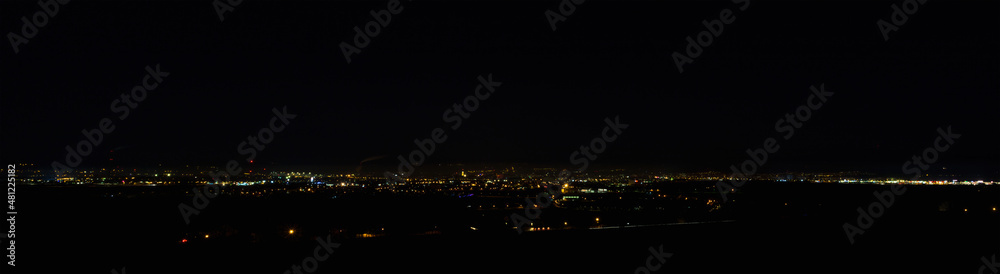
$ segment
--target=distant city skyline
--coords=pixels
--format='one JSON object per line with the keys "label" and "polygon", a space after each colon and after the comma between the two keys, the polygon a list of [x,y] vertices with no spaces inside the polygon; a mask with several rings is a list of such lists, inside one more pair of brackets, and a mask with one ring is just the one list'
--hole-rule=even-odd
{"label": "distant city skyline", "polygon": [[[431,178],[446,178],[468,173],[471,178],[487,179],[502,174],[518,177],[542,174],[555,174],[561,172],[569,172],[578,177],[582,176],[595,178],[610,175],[619,176],[634,175],[646,177],[668,176],[693,180],[711,181],[731,178],[733,173],[722,170],[700,170],[672,171],[658,168],[620,167],[597,168],[583,172],[577,172],[556,166],[535,165],[523,164],[466,165],[458,164],[427,167],[407,178],[416,181]],[[946,167],[941,169],[929,170],[916,179],[910,178],[904,174],[881,174],[876,172],[853,170],[831,171],[811,171],[791,170],[767,172],[759,172],[749,177],[755,180],[766,180],[781,181],[788,176],[787,181],[808,181],[818,178],[828,178],[824,181],[837,181],[843,179],[885,180],[942,181],[990,182],[1000,179],[1000,174],[961,174],[949,171]],[[180,166],[159,165],[150,167],[83,168],[58,176],[66,178],[78,177],[82,174],[118,174],[143,174],[149,176],[164,175],[160,180],[181,180],[195,182],[212,182],[211,173],[221,169],[217,166],[207,166],[185,165]],[[285,167],[249,169],[229,179],[220,179],[220,181],[246,181],[247,175],[262,177],[273,177],[277,174],[299,173],[320,176],[343,176],[352,175],[358,178],[375,181],[380,180],[393,181],[384,175],[384,171],[380,169],[358,169],[347,166],[337,167]],[[39,169],[40,165],[17,163],[19,172],[28,172],[24,176],[34,179],[39,178],[48,183],[54,183],[56,173]],[[472,175],[484,172],[495,175],[484,177]]]}

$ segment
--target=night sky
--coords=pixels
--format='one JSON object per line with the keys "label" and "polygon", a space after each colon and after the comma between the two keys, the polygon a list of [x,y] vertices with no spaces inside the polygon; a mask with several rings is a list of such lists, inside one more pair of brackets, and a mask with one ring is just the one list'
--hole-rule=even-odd
{"label": "night sky", "polygon": [[[446,128],[447,138],[428,159],[428,165],[460,163],[531,163],[570,168],[569,154],[601,134],[606,116],[630,125],[590,167],[652,166],[674,171],[724,170],[747,159],[746,149],[760,147],[764,138],[779,138],[781,146],[760,172],[792,170],[870,170],[901,175],[900,165],[933,144],[937,128],[949,126],[962,137],[942,155],[934,167],[954,167],[960,172],[993,176],[1000,170],[1000,23],[998,1],[928,1],[885,41],[875,22],[889,18],[897,1],[801,2],[752,1],[680,74],[670,54],[685,51],[686,38],[705,30],[701,20],[716,20],[723,9],[739,9],[731,1],[585,1],[553,31],[545,17],[546,10],[557,11],[560,1],[401,1],[402,9],[348,65],[338,45],[353,42],[355,28],[373,20],[368,11],[386,9],[386,1],[346,2],[245,0],[221,21],[210,1],[72,1],[61,8],[16,55],[7,39],[0,48],[0,144],[3,163],[30,162],[47,167],[67,154],[64,147],[83,140],[80,130],[96,128],[101,118],[111,118],[116,127],[83,162],[84,167],[104,167],[113,156],[117,165],[222,165],[231,159],[243,159],[236,145],[268,124],[274,107],[297,115],[256,158],[264,166],[355,166],[366,158],[386,156],[374,162],[395,166],[395,156],[417,149],[412,140],[429,138],[433,128]],[[788,141],[775,131],[774,123],[806,102],[812,85],[835,93]],[[454,131],[441,113],[474,93],[478,76],[490,75],[502,84]],[[142,81],[146,67],[158,65],[169,75],[122,121],[110,103]],[[20,33],[21,19],[42,9],[33,1],[0,2],[0,31]]]}

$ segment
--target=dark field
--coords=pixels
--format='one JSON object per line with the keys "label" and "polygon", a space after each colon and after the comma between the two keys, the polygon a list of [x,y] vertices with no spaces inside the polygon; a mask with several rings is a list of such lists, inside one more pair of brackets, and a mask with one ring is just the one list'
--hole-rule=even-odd
{"label": "dark field", "polygon": [[[23,187],[19,189],[18,264],[38,266],[18,269],[32,272],[106,273],[124,267],[130,273],[281,273],[311,255],[317,244],[314,237],[331,235],[332,241],[342,244],[330,258],[320,263],[316,273],[631,273],[645,264],[651,245],[674,255],[656,273],[756,272],[783,273],[975,273],[982,263],[980,259],[1000,252],[1000,214],[994,208],[1000,206],[999,186],[910,186],[852,246],[841,226],[845,222],[856,223],[856,208],[877,201],[871,192],[887,190],[890,186],[752,182],[731,196],[732,200],[717,211],[680,210],[681,204],[666,202],[659,209],[621,210],[582,210],[570,208],[544,208],[540,221],[550,224],[565,221],[570,224],[547,231],[527,231],[521,236],[504,224],[504,217],[523,210],[479,210],[477,204],[495,204],[502,199],[426,195],[350,194],[335,199],[319,194],[311,196],[282,195],[266,198],[240,198],[225,194],[218,196],[186,226],[176,206],[192,199],[179,187]],[[717,199],[717,191],[689,191],[715,186],[707,182],[668,183],[657,187],[700,198]],[[599,216],[604,229],[587,229],[593,216]],[[672,225],[618,228],[625,224],[650,224],[655,221]],[[101,197],[107,193],[130,193],[131,198]],[[641,200],[635,204],[655,204],[659,200]],[[378,237],[355,237],[366,232]],[[519,199],[509,199],[508,204],[517,204]]]}

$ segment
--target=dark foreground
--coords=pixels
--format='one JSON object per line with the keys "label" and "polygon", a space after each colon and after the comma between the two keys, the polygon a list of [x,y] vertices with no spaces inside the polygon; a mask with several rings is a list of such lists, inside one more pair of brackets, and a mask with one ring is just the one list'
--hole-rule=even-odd
{"label": "dark foreground", "polygon": [[[142,188],[129,188],[132,198],[101,197],[107,188],[83,187],[19,187],[17,271],[28,273],[107,273],[125,268],[128,273],[281,273],[311,257],[316,246],[315,236],[329,237],[342,245],[312,273],[632,273],[647,263],[650,246],[673,254],[655,273],[975,273],[983,263],[980,258],[1000,253],[999,186],[912,186],[851,245],[842,227],[845,222],[856,223],[856,208],[877,201],[871,192],[887,190],[888,186],[858,185],[750,183],[719,211],[705,215],[673,210],[626,212],[606,212],[551,208],[543,210],[542,221],[602,216],[606,229],[589,229],[589,225],[519,234],[503,228],[503,217],[516,210],[483,211],[469,208],[478,201],[451,197],[391,197],[371,196],[336,199],[298,197],[286,199],[240,199],[218,196],[187,226],[177,210],[178,203],[191,203],[190,197],[179,192],[142,193]],[[617,221],[652,219],[643,214],[675,214],[664,219],[684,224],[616,229]],[[712,183],[692,183],[704,188]],[[718,198],[707,191],[704,197]]]}

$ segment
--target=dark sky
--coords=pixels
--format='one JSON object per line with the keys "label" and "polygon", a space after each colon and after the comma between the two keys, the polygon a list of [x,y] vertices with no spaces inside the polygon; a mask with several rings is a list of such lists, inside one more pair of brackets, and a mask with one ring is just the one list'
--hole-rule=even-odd
{"label": "dark sky", "polygon": [[[816,2],[754,1],[680,74],[670,56],[686,46],[685,38],[705,30],[700,21],[716,19],[721,10],[738,8],[730,1],[585,1],[553,32],[544,14],[559,7],[559,1],[402,1],[403,9],[348,65],[338,45],[353,40],[355,27],[371,21],[370,9],[384,9],[387,1],[346,2],[245,0],[220,21],[210,1],[75,1],[65,4],[16,55],[7,41],[0,49],[0,124],[3,161],[49,164],[65,157],[64,147],[82,140],[81,130],[95,128],[100,118],[112,118],[116,127],[84,162],[83,166],[105,166],[113,148],[119,165],[155,163],[217,165],[243,157],[235,151],[238,143],[267,125],[274,107],[299,115],[256,157],[262,165],[354,165],[371,156],[389,156],[380,162],[395,166],[394,156],[414,150],[413,138],[428,138],[432,129],[451,125],[441,120],[444,111],[475,92],[476,76],[490,74],[503,84],[456,130],[447,130],[448,137],[427,160],[429,164],[524,162],[570,167],[569,154],[601,133],[604,118],[617,116],[630,126],[591,167],[638,164],[681,170],[724,170],[747,159],[745,149],[759,147],[765,138],[782,136],[773,128],[776,121],[806,102],[810,86],[822,84],[836,94],[771,155],[762,171],[845,169],[899,171],[901,163],[933,144],[937,128],[950,126],[962,136],[935,165],[960,167],[969,174],[995,174],[1000,168],[998,108],[1000,104],[1000,4],[996,1],[928,1],[884,42],[875,21],[891,17],[893,1]],[[111,102],[140,82],[146,65],[158,65],[171,74],[123,121],[110,110]],[[0,1],[0,31],[20,33],[21,18],[41,10],[35,1]]]}

